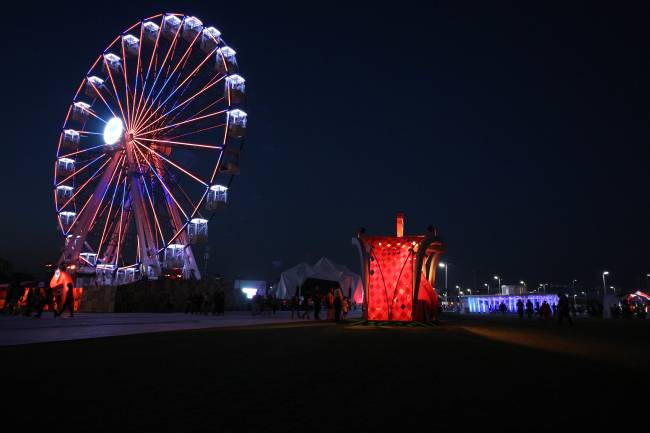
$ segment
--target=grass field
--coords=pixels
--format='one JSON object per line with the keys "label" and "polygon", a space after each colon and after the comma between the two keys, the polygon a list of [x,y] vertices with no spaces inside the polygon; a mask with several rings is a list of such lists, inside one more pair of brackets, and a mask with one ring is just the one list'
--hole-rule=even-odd
{"label": "grass field", "polygon": [[564,430],[569,424],[593,431],[604,431],[611,422],[625,428],[645,424],[650,368],[650,321],[580,321],[573,327],[507,318],[451,317],[435,328],[374,327],[312,322],[174,332],[0,348],[5,416],[18,420],[27,427],[77,431],[149,431],[352,432],[517,431]]}

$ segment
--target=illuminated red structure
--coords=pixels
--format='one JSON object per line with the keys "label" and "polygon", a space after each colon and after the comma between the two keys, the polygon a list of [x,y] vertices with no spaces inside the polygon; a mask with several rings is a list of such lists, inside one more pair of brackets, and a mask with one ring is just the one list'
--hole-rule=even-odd
{"label": "illuminated red structure", "polygon": [[361,261],[364,292],[364,310],[365,318],[370,321],[420,321],[424,322],[436,320],[439,300],[434,287],[437,266],[446,249],[435,228],[430,227],[426,235],[404,235],[404,216],[400,213],[397,217],[397,236],[367,236],[362,229],[353,241],[359,251]]}

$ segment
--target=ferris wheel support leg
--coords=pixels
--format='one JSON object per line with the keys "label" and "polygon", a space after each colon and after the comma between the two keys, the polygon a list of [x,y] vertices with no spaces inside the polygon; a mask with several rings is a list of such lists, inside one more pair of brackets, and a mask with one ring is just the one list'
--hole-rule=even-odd
{"label": "ferris wheel support leg", "polygon": [[79,259],[79,255],[89,232],[92,228],[97,211],[102,202],[113,173],[122,158],[120,152],[116,152],[112,156],[107,168],[102,175],[88,204],[85,209],[78,217],[68,234],[72,235],[72,242],[67,243],[58,263],[68,262],[66,263],[77,263]]}
{"label": "ferris wheel support leg", "polygon": [[144,181],[136,163],[135,164],[134,152],[132,143],[127,143],[127,153],[130,170],[130,187],[135,215],[136,227],[139,243],[141,263],[144,267],[143,271],[149,278],[156,279],[161,273],[153,229],[150,223],[150,219],[146,211],[146,205],[144,199],[142,183]]}

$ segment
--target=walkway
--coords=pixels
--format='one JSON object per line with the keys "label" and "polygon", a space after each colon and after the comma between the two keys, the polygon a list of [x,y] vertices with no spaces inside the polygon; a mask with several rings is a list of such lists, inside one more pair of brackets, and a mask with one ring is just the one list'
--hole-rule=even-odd
{"label": "walkway", "polygon": [[273,316],[252,315],[248,312],[227,312],[225,316],[197,315],[188,315],[180,313],[172,313],[168,314],[156,313],[80,313],[69,319],[65,313],[63,317],[53,318],[51,313],[44,312],[40,319],[20,316],[0,316],[0,346],[84,339],[125,335],[208,328],[275,324],[296,321],[290,318],[290,312],[282,311]]}

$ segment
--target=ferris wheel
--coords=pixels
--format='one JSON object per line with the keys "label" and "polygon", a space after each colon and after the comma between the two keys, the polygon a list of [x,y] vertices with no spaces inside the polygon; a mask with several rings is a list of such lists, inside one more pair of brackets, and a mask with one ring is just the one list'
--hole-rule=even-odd
{"label": "ferris wheel", "polygon": [[209,215],[226,205],[232,178],[239,173],[239,157],[246,129],[247,115],[242,109],[245,101],[245,80],[239,75],[235,50],[225,44],[219,31],[214,27],[207,27],[196,17],[173,13],[154,15],[138,22],[116,37],[96,59],[76,90],[59,136],[54,171],[54,199],[59,228],[65,239],[61,262],[76,265],[78,274],[94,275],[104,283],[123,283],[144,277],[155,278],[169,271],[186,278],[201,278],[191,245],[207,241]]}

